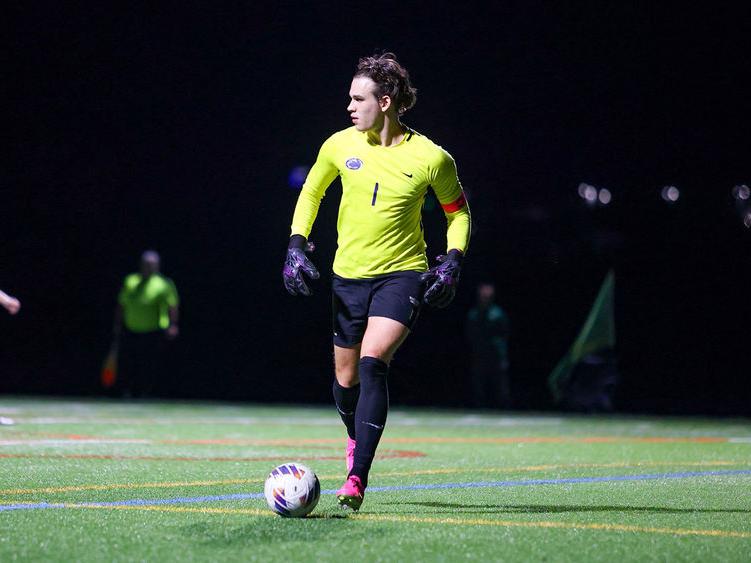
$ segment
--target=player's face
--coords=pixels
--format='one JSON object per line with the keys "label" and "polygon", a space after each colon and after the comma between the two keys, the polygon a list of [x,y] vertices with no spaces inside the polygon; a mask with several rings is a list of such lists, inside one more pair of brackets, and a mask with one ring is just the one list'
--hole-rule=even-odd
{"label": "player's face", "polygon": [[478,288],[477,294],[478,296],[478,301],[481,306],[488,306],[494,301],[495,293],[495,287],[491,284],[481,284]]}
{"label": "player's face", "polygon": [[142,259],[141,264],[141,273],[144,277],[148,277],[154,274],[158,273],[160,265],[159,260],[149,257]]}
{"label": "player's face", "polygon": [[349,93],[350,97],[350,102],[347,108],[353,123],[357,130],[362,131],[366,131],[378,129],[382,126],[384,120],[385,112],[388,106],[388,97],[377,98],[375,93],[376,85],[373,80],[367,77],[358,76],[353,79]]}

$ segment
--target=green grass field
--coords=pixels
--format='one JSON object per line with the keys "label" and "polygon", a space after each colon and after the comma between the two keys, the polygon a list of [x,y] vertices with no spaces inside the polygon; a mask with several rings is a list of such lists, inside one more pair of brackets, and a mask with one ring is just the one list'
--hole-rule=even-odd
{"label": "green grass field", "polygon": [[[344,431],[334,409],[198,403],[32,400],[0,397],[0,416],[12,417],[17,424],[0,428],[0,561],[466,561],[751,561],[751,423],[747,420],[481,414],[453,411],[392,409],[361,512],[343,517],[331,493],[344,481]],[[284,461],[300,461],[317,472],[324,492],[316,510],[307,519],[285,519],[270,513],[260,495],[267,472]]]}

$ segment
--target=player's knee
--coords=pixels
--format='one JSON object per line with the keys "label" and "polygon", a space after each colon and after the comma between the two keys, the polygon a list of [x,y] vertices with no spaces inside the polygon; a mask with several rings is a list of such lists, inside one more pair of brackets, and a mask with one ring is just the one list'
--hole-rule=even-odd
{"label": "player's knee", "polygon": [[360,360],[360,373],[363,379],[367,376],[383,377],[385,378],[388,373],[388,365],[381,359],[373,356],[363,355]]}
{"label": "player's knee", "polygon": [[359,346],[354,348],[348,349],[335,347],[334,360],[335,376],[338,383],[343,387],[351,387],[359,384]]}
{"label": "player's knee", "polygon": [[338,363],[335,367],[335,377],[340,386],[347,388],[355,386],[359,383],[358,366],[357,364],[345,365]]}
{"label": "player's knee", "polygon": [[341,375],[337,374],[336,378],[339,385],[345,388],[353,387],[359,384],[359,378],[357,374],[347,374]]}
{"label": "player's knee", "polygon": [[360,359],[367,357],[375,358],[389,364],[396,347],[391,338],[386,338],[374,331],[373,333],[367,334],[361,346],[360,353]]}
{"label": "player's knee", "polygon": [[393,358],[394,352],[388,347],[371,344],[372,345],[364,346],[361,350],[361,358],[368,357],[375,358],[383,362],[388,365]]}
{"label": "player's knee", "polygon": [[387,343],[378,341],[376,338],[368,342],[364,342],[360,350],[360,358],[377,358],[387,364],[391,363],[391,358],[393,358],[396,346],[392,346]]}

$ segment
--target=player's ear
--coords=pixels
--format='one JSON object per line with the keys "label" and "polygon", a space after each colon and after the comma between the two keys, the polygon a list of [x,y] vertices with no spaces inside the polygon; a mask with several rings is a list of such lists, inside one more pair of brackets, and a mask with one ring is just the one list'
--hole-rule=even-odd
{"label": "player's ear", "polygon": [[384,113],[391,107],[392,103],[390,96],[386,95],[384,96],[383,96],[379,99],[379,103],[381,108],[381,111]]}

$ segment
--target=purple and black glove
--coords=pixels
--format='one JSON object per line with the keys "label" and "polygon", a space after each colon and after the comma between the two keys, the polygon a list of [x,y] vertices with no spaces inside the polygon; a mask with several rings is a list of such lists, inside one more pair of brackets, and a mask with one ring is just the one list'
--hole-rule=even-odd
{"label": "purple and black glove", "polygon": [[306,256],[305,252],[312,252],[316,247],[311,243],[307,243],[305,237],[299,235],[293,235],[290,239],[282,274],[285,288],[292,295],[303,295],[308,296],[312,294],[302,275],[304,273],[312,279],[317,279],[321,276],[318,271],[311,261]]}
{"label": "purple and black glove", "polygon": [[444,308],[453,300],[460,277],[461,263],[464,255],[459,250],[453,249],[446,254],[437,257],[439,264],[429,269],[426,273],[422,274],[421,279],[426,285],[426,290],[423,298],[425,303],[436,308]]}

